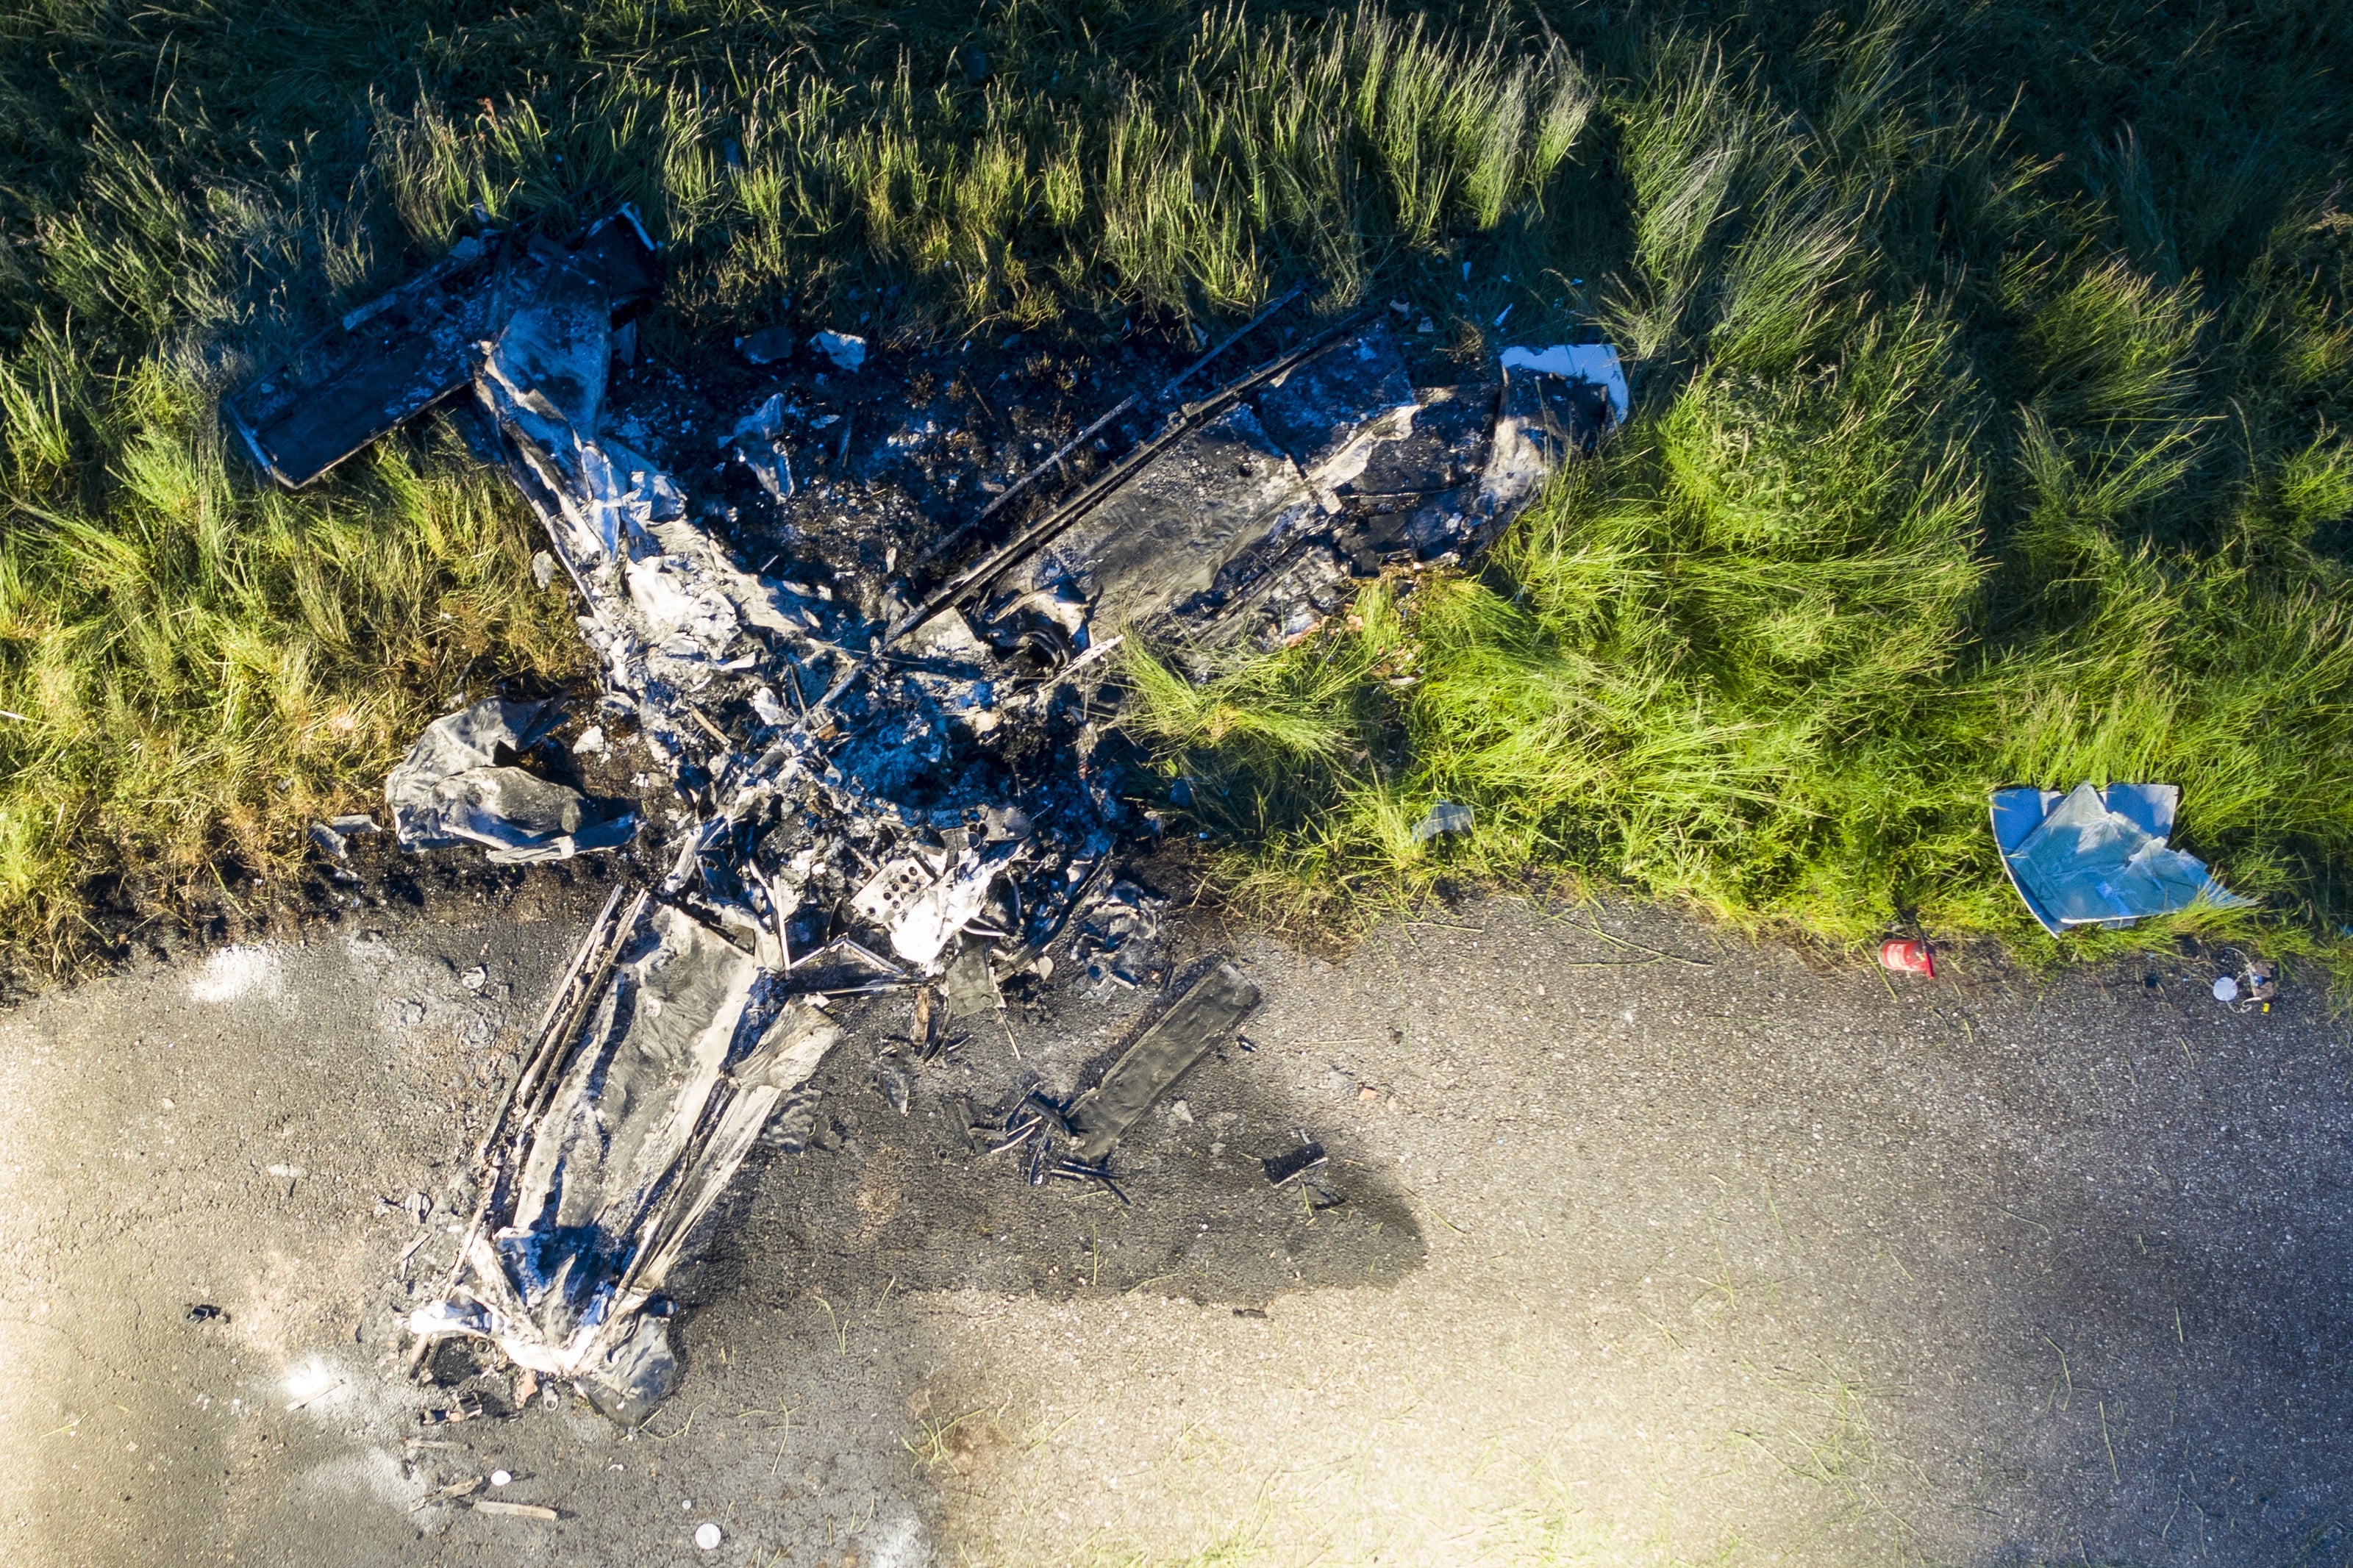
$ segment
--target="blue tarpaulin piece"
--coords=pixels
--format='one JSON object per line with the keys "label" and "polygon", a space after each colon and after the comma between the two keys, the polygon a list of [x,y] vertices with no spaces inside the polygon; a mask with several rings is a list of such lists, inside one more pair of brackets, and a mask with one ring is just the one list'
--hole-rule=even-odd
{"label": "blue tarpaulin piece", "polygon": [[2075,925],[2126,926],[2149,916],[2175,912],[2200,902],[2214,908],[2244,908],[2257,901],[2225,890],[2201,861],[2168,845],[2180,790],[2170,784],[2117,784],[2102,790],[2086,782],[2067,795],[2029,787],[1997,790],[1990,796],[1992,827],[2010,878],[2035,918],[2054,936]]}

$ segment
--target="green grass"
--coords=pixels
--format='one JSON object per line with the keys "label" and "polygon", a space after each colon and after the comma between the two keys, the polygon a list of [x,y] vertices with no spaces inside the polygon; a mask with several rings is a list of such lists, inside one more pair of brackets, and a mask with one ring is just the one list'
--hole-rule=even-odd
{"label": "green grass", "polygon": [[[1193,792],[1230,887],[1271,910],[1384,909],[1461,874],[1595,878],[1848,942],[1901,917],[2031,942],[1981,827],[1988,785],[2160,774],[2185,786],[2184,840],[2265,910],[2160,923],[2332,951],[2353,795],[2346,708],[2349,223],[2338,195],[2352,124],[2333,8],[2271,0],[2221,15],[2046,0],[1935,5],[1365,9],[1259,4],[760,5],[745,0],[133,6],[9,0],[0,22],[0,936],[70,964],[90,900],[122,868],[185,889],[219,861],[281,870],[308,813],[370,793],[406,734],[462,683],[576,661],[559,604],[522,588],[529,532],[503,492],[428,434],[297,500],[266,494],[221,456],[210,400],[256,363],[437,251],[477,215],[560,228],[628,197],[673,245],[674,284],[651,333],[669,344],[794,313],[918,343],[1005,321],[1106,340],[1130,324],[1229,321],[1298,276],[1320,279],[1319,309],[1407,295],[1465,365],[1499,343],[1596,326],[1640,357],[1634,426],[1546,498],[1476,574],[1366,599],[1347,628],[1198,688],[1138,664],[1146,724]],[[1415,848],[1409,825],[1438,797],[1481,808],[1472,842]]]}
{"label": "green grass", "polygon": [[[2194,912],[2066,945],[2092,955],[2199,935],[2320,957],[2340,982],[2353,968],[2346,871],[2353,846],[2353,596],[2341,555],[2353,494],[2353,334],[2345,321],[2353,226],[2337,209],[2348,119],[2341,87],[2279,58],[2266,76],[2216,34],[2183,54],[2158,118],[2083,145],[1937,71],[1920,13],[1887,9],[1839,58],[1735,57],[1688,34],[1657,39],[1649,69],[1611,79],[1597,117],[1615,129],[1630,215],[1627,251],[1595,313],[1612,339],[1641,353],[1635,420],[1602,458],[1567,473],[1478,571],[1398,596],[1384,584],[1318,640],[1194,688],[1138,659],[1145,719],[1225,854],[1228,886],[1268,911],[1356,920],[1461,879],[1546,873],[1616,884],[1847,944],[1915,920],[1940,936],[1991,932],[2049,953],[2002,879],[1984,816],[1990,787],[2158,777],[2184,787],[2180,839],[2265,907],[2253,913]],[[1440,798],[1478,809],[1472,841],[1413,845],[1410,825]],[[2299,36],[2286,14],[2258,54]]]}
{"label": "green grass", "polygon": [[[559,674],[581,661],[561,600],[531,587],[531,542],[496,476],[475,473],[448,438],[383,450],[327,494],[297,500],[232,479],[201,377],[150,363],[92,397],[111,453],[102,510],[55,496],[16,500],[0,564],[0,639],[7,644],[5,805],[0,805],[0,920],[26,956],[59,973],[106,945],[85,914],[92,901],[169,910],[196,891],[227,912],[267,921],[274,880],[292,870],[302,826],[340,811],[379,809],[382,772],[486,659],[505,669]],[[46,396],[74,378],[63,372],[13,384]]]}

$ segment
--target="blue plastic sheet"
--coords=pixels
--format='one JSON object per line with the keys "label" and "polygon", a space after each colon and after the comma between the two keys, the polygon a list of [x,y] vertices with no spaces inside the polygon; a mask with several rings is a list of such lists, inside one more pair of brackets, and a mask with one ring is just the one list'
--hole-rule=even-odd
{"label": "blue plastic sheet", "polygon": [[2039,922],[2055,937],[2074,925],[2125,927],[2149,916],[2176,912],[2200,903],[2215,908],[2247,907],[2256,900],[2228,892],[2198,858],[2169,846],[2180,790],[2170,784],[2117,784],[2102,790],[2086,782],[2067,795],[2028,787],[1997,790],[1990,798],[1992,827],[2010,879]]}

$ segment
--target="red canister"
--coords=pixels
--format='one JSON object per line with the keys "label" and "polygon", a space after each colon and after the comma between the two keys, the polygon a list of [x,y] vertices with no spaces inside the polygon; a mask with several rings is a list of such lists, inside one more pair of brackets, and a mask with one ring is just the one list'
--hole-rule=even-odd
{"label": "red canister", "polygon": [[1883,942],[1879,950],[1879,960],[1883,968],[1892,972],[1922,974],[1933,977],[1935,973],[1933,952],[1926,941],[1890,940]]}

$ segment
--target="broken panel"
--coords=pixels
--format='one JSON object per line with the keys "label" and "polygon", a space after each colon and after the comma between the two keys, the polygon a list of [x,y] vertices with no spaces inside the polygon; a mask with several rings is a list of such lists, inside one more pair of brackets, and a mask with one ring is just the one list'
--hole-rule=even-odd
{"label": "broken panel", "polygon": [[821,1011],[779,992],[750,958],[676,908],[643,898],[617,921],[612,904],[581,947],[518,1090],[483,1151],[491,1179],[446,1297],[414,1314],[410,1327],[426,1341],[457,1332],[491,1337],[519,1366],[575,1381],[607,1415],[634,1426],[669,1392],[675,1372],[659,1296],[692,1235],[780,1101],[811,1078],[839,1033]]}
{"label": "broken panel", "polygon": [[1376,322],[1271,382],[1254,398],[1261,420],[1270,437],[1293,458],[1311,487],[1326,492],[1358,479],[1383,446],[1409,435],[1419,405],[1387,324]]}
{"label": "broken panel", "polygon": [[296,350],[285,362],[222,404],[224,417],[259,465],[282,484],[298,488],[311,483],[349,456],[471,381],[473,345],[496,334],[511,315],[542,288],[554,263],[595,280],[614,310],[627,311],[653,298],[661,285],[659,259],[632,210],[626,209],[591,227],[572,249],[497,229],[460,239],[440,262],[389,293],[357,308]]}
{"label": "broken panel", "polygon": [[1100,1083],[1074,1102],[1068,1115],[1078,1156],[1099,1162],[1124,1132],[1207,1052],[1242,1021],[1261,1000],[1258,989],[1229,963],[1221,963],[1191,986],[1108,1070]]}
{"label": "broken panel", "polygon": [[1608,386],[1537,369],[1505,373],[1500,409],[1494,423],[1487,466],[1482,477],[1476,504],[1479,542],[1492,540],[1533,500],[1546,478],[1569,458],[1593,448],[1616,418]]}
{"label": "broken panel", "polygon": [[1250,409],[1238,405],[1186,437],[1080,524],[1042,549],[1027,569],[1025,588],[1039,592],[1070,582],[1093,605],[1096,616],[1116,624],[1145,625],[1180,602],[1209,591],[1225,564],[1300,521],[1321,514],[1312,491],[1294,462],[1273,444]]}

